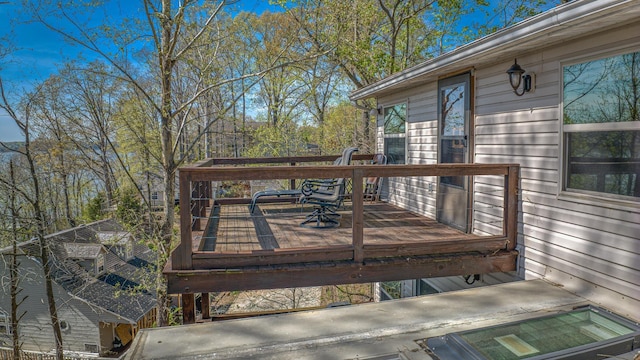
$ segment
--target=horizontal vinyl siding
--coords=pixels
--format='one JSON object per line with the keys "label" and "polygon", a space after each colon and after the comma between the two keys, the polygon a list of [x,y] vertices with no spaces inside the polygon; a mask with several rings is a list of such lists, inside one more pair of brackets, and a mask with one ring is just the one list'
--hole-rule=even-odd
{"label": "horizontal vinyl siding", "polygon": [[[512,60],[477,70],[475,159],[479,163],[517,162],[521,165],[518,236],[524,258],[526,277],[541,277],[557,281],[575,281],[594,285],[593,292],[609,293],[607,306],[621,306],[620,312],[627,313],[630,306],[640,306],[640,272],[637,265],[640,253],[640,210],[636,207],[625,207],[613,201],[596,200],[589,204],[578,201],[565,201],[559,197],[559,170],[562,157],[560,141],[560,86],[561,64],[566,60],[588,55],[593,51],[600,52],[609,46],[618,48],[629,47],[629,41],[640,41],[640,35],[631,40],[632,34],[640,34],[640,27],[636,25],[633,31],[628,29],[602,35],[518,57],[518,63],[526,70],[536,72],[536,91],[517,98],[509,88],[504,71],[512,64]],[[492,217],[477,210],[475,223],[488,221]],[[482,190],[485,185],[476,181],[476,191]],[[624,299],[623,305],[615,304],[619,299]]]}
{"label": "horizontal vinyl siding", "polygon": [[[434,84],[429,86],[413,89],[395,94],[389,97],[379,99],[380,104],[387,106],[402,102],[407,102],[407,121],[406,128],[407,164],[437,164],[437,123],[436,119],[437,109],[437,96]],[[428,191],[430,183],[434,190],[437,182],[435,177],[413,177],[411,178],[387,178],[389,191],[384,194],[390,203],[397,205],[414,212],[435,218],[436,208],[436,191]],[[382,119],[379,116],[379,139],[383,140]]]}
{"label": "horizontal vinyl siding", "polygon": [[[560,81],[562,64],[631,51],[640,51],[640,22],[619,29],[527,53],[518,54],[518,62],[526,71],[535,73],[535,91],[518,97],[511,90],[505,72],[513,63],[513,57],[487,66],[480,66],[474,70],[474,123],[473,156],[476,163],[520,163],[518,243],[521,251],[520,274],[529,278],[546,278],[614,310],[638,318],[637,310],[640,306],[640,272],[637,267],[640,256],[640,206],[621,201],[592,197],[586,200],[560,193],[561,143]],[[437,164],[437,82],[392,95],[409,100],[408,155],[410,163]],[[480,234],[502,233],[502,177],[478,177],[474,177],[473,232]],[[412,210],[419,208],[435,209],[435,193],[427,193],[428,180],[420,183],[391,182],[391,201]],[[425,186],[414,192],[414,186]],[[424,201],[426,205],[415,204]]]}
{"label": "horizontal vinyl siding", "polygon": [[[92,313],[90,308],[74,299],[68,300],[60,310],[59,319],[69,322],[69,329],[62,332],[64,348],[71,351],[85,351],[85,344],[100,345],[100,336],[98,322],[94,319],[90,319]],[[99,308],[94,310],[100,312]],[[86,316],[88,314],[90,317]]]}
{"label": "horizontal vinyl siding", "polygon": [[[43,351],[49,351],[55,348],[51,323],[48,311],[46,291],[42,278],[42,267],[29,257],[21,257],[19,270],[20,274],[20,286],[22,290],[20,297],[26,297],[21,305],[18,309],[20,313],[25,312],[19,323],[20,335],[24,350]],[[0,301],[0,307],[10,314],[10,288],[8,282],[2,282]],[[9,256],[0,258],[1,263],[0,266],[2,278],[9,279],[8,267],[1,266],[8,263]],[[5,342],[10,343],[11,339],[6,337]],[[54,291],[56,291],[60,294],[58,287],[54,287]]]}

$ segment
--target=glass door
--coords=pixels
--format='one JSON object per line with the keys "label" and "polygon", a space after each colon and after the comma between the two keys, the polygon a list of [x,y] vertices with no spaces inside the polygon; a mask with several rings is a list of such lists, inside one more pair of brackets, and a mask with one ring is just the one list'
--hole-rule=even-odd
{"label": "glass door", "polygon": [[[439,81],[438,90],[439,135],[438,158],[440,164],[469,163],[469,135],[470,109],[470,74],[467,73]],[[469,229],[470,202],[469,197],[469,177],[465,176],[446,176],[438,179],[437,216],[438,221],[468,233]]]}

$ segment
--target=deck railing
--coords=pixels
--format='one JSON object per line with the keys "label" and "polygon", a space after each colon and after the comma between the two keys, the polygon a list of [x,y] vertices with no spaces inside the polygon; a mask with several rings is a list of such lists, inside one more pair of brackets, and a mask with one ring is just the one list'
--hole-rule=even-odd
{"label": "deck railing", "polygon": [[[211,159],[179,169],[180,193],[180,243],[172,254],[170,266],[172,271],[214,269],[215,265],[224,255],[203,251],[194,246],[192,229],[203,226],[198,221],[207,217],[207,210],[212,204],[212,182],[288,179],[293,189],[298,179],[317,178],[349,178],[352,183],[351,199],[352,209],[352,242],[350,246],[333,247],[280,249],[276,252],[252,252],[269,263],[285,263],[287,257],[312,261],[350,260],[361,264],[366,258],[394,250],[385,245],[364,244],[364,207],[363,184],[366,177],[396,178],[411,177],[476,176],[487,175],[504,177],[501,193],[502,201],[502,234],[483,237],[482,245],[485,250],[499,249],[513,250],[516,244],[519,164],[450,164],[428,165],[358,165],[371,159],[373,155],[354,154],[354,166],[316,165],[333,161],[338,156],[316,156],[276,158]],[[442,247],[440,253],[484,250],[459,241],[458,245]],[[249,204],[250,198],[227,199],[226,203]],[[239,267],[247,258],[237,254],[236,258]],[[411,255],[411,247],[403,247],[404,253]],[[233,263],[233,256],[225,258]]]}

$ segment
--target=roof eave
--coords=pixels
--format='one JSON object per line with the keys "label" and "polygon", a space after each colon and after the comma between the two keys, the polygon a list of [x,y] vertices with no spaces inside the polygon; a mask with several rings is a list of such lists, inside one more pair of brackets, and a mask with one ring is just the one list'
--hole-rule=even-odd
{"label": "roof eave", "polygon": [[[614,0],[584,0],[571,2],[561,5],[511,26],[459,47],[449,52],[408,69],[389,76],[382,80],[354,91],[350,95],[350,99],[354,101],[374,97],[378,94],[398,87],[409,81],[416,80],[423,77],[436,76],[436,72],[446,69],[469,67],[461,62],[473,58],[481,58],[498,50],[511,47],[516,48],[520,51],[526,51],[527,44],[543,36],[547,36],[569,27],[597,17],[601,17],[603,12],[618,8],[620,11],[611,11],[615,14],[620,13],[625,8],[625,4],[631,3],[635,0],[618,1]],[[563,35],[569,38],[570,34],[561,34],[554,40],[561,40]]]}

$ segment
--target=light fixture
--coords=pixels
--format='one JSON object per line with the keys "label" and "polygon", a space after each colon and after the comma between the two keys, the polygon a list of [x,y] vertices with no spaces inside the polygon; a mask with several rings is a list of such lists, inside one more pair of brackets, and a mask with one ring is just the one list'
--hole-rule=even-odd
{"label": "light fixture", "polygon": [[373,118],[374,117],[382,114],[382,108],[381,106],[373,109],[371,109],[370,114]]}
{"label": "light fixture", "polygon": [[[514,92],[517,96],[521,96],[525,93],[531,91],[532,87],[532,82],[533,76],[528,74],[524,76],[525,70],[520,67],[517,63],[517,59],[514,59],[514,64],[506,71],[509,76],[509,80]],[[522,82],[522,90],[520,91],[518,90]]]}

